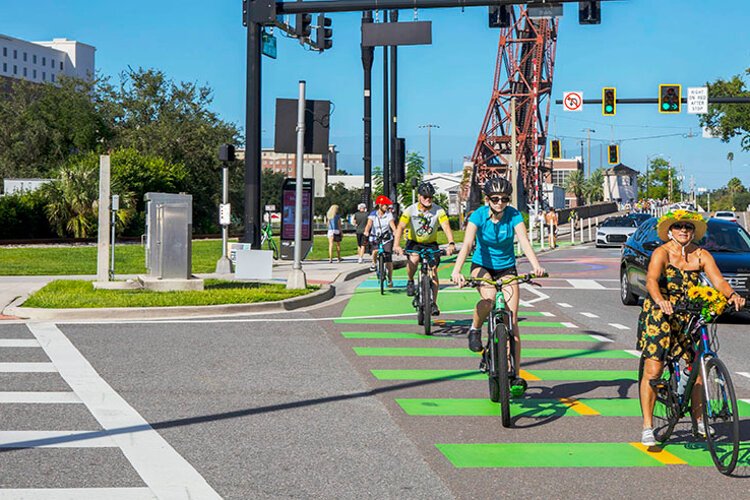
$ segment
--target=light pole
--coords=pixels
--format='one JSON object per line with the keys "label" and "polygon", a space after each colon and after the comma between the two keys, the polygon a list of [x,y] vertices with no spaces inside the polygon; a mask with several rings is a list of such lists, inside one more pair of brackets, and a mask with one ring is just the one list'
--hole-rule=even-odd
{"label": "light pole", "polygon": [[596,131],[592,129],[588,128],[584,129],[582,129],[583,132],[587,132],[587,167],[587,173],[586,177],[589,178],[591,174],[590,169],[590,144],[591,136],[590,138],[591,133],[595,133]]}
{"label": "light pole", "polygon": [[428,175],[431,175],[431,128],[441,128],[437,125],[433,124],[428,124],[424,125],[420,125],[419,128],[428,128]]}

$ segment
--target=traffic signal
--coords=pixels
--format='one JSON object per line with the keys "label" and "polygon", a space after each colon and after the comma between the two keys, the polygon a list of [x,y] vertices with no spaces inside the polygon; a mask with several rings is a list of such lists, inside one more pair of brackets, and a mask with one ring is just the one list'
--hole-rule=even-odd
{"label": "traffic signal", "polygon": [[602,89],[602,114],[605,116],[614,116],[616,113],[616,88],[612,87],[606,87]]}
{"label": "traffic signal", "polygon": [[309,38],[311,31],[311,24],[312,18],[311,14],[306,13],[302,14],[296,14],[295,31],[295,35],[300,38]]}
{"label": "traffic signal", "polygon": [[660,113],[681,113],[681,85],[677,84],[659,84],[659,96],[658,101]]}
{"label": "traffic signal", "polygon": [[561,159],[561,141],[559,140],[552,140],[551,143],[551,157],[553,160],[557,159]]}
{"label": "traffic signal", "polygon": [[612,165],[620,163],[619,158],[619,146],[615,144],[609,144],[608,147],[608,163]]}
{"label": "traffic signal", "polygon": [[512,9],[513,9],[512,5],[494,5],[489,7],[489,28],[506,28],[511,26]]}
{"label": "traffic signal", "polygon": [[579,1],[579,24],[601,24],[601,14],[600,1]]}
{"label": "traffic signal", "polygon": [[394,156],[393,170],[392,173],[392,180],[393,184],[400,184],[405,182],[405,155],[406,147],[404,138],[396,138]]}
{"label": "traffic signal", "polygon": [[331,27],[332,21],[323,14],[318,14],[316,33],[316,46],[318,50],[323,51],[332,47],[332,29]]}

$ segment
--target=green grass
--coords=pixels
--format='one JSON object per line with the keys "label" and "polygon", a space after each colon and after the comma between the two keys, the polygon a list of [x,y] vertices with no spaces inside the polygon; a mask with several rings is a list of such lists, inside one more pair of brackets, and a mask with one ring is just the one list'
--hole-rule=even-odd
{"label": "green grass", "polygon": [[[0,248],[0,276],[79,275],[96,275],[97,248],[94,244],[90,246],[60,246]],[[192,270],[193,274],[211,273],[215,271],[217,261],[221,256],[221,240],[194,240],[192,246]],[[115,274],[146,274],[144,246],[135,244],[118,244],[115,249]],[[315,236],[313,249],[308,257],[309,260],[323,260],[328,258],[328,240],[325,235]],[[355,255],[357,251],[356,238],[355,234],[345,234],[341,243],[341,256]],[[462,241],[463,231],[454,231],[455,241]],[[447,243],[444,233],[440,231],[438,239],[440,243]]]}
{"label": "green grass", "polygon": [[310,286],[305,290],[287,290],[284,285],[243,283],[209,279],[205,281],[205,291],[158,292],[141,290],[94,290],[92,282],[79,280],[55,280],[31,296],[22,306],[26,307],[47,308],[84,308],[198,306],[228,304],[238,304],[277,301],[307,294],[318,289],[318,286]]}

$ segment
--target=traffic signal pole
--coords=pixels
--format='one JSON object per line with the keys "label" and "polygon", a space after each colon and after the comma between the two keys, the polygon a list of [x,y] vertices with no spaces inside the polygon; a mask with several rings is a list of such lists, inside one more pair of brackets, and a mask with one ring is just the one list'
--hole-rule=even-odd
{"label": "traffic signal pole", "polygon": [[244,222],[245,229],[242,241],[251,244],[254,249],[260,249],[261,199],[261,58],[261,33],[263,28],[261,24],[252,20],[252,16],[248,16],[247,23],[246,113],[245,132],[246,145],[245,156]]}
{"label": "traffic signal pole", "polygon": [[[366,47],[362,44],[361,48],[364,77],[364,115],[363,119],[364,131],[364,149],[363,153],[364,173],[364,184],[363,201],[367,206],[368,214],[372,207],[372,98],[371,94],[372,88],[372,70],[374,55],[374,47]],[[373,22],[371,11],[364,11],[362,19],[362,25]]]}

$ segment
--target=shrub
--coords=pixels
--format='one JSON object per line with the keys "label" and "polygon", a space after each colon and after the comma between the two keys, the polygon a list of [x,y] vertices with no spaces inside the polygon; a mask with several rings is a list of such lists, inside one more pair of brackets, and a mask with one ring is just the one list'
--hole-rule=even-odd
{"label": "shrub", "polygon": [[54,237],[54,233],[47,220],[44,207],[45,199],[40,191],[25,192],[0,197],[0,239],[20,239],[49,238]]}

